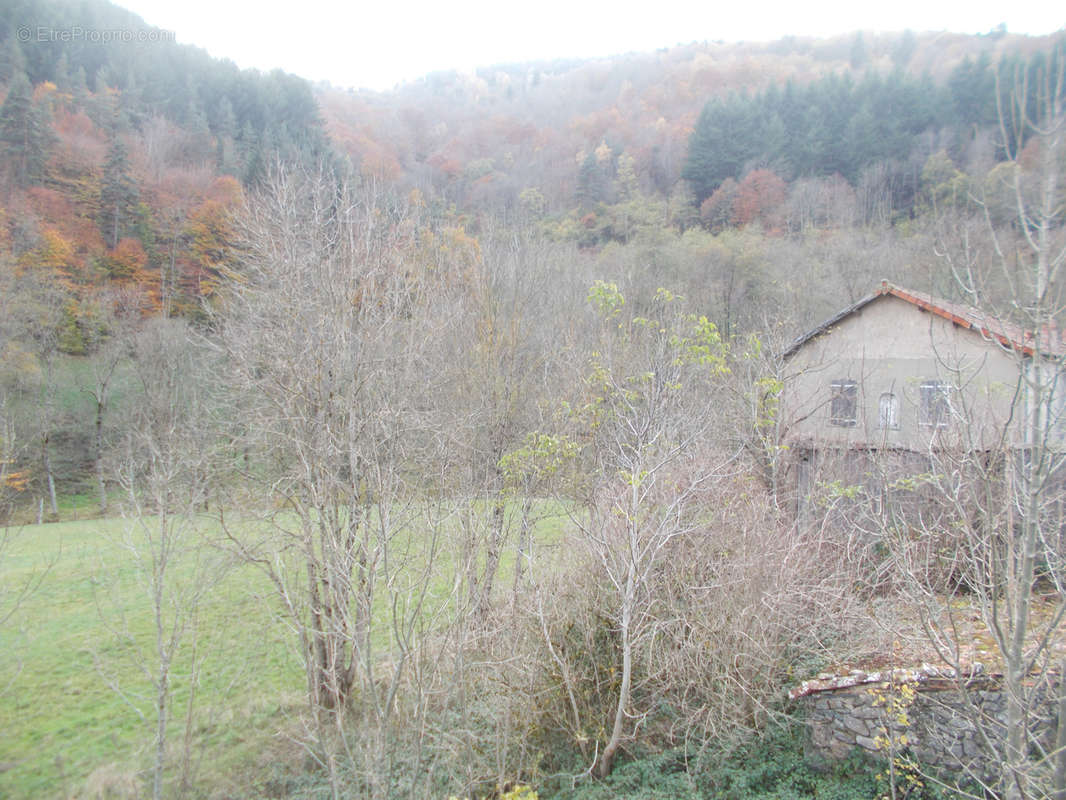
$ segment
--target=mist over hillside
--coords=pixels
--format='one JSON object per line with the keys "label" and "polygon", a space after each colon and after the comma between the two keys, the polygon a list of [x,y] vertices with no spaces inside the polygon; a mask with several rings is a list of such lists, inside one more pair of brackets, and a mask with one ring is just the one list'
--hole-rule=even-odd
{"label": "mist over hillside", "polygon": [[[1066,36],[906,32],[755,43],[698,42],[608,57],[505,64],[427,75],[384,92],[347,89],[218,60],[102,0],[8,0],[0,5],[0,725],[2,797],[559,798],[864,797],[1066,797],[1066,765],[1039,710],[1062,689],[1054,666],[1066,648],[1061,431],[1066,307],[1062,132],[1066,129]],[[1004,667],[1006,723],[977,707],[957,726],[989,753],[942,778],[908,746],[911,688],[895,682],[897,660],[944,662],[930,674],[970,698],[975,657]],[[864,359],[795,366],[795,337],[869,306],[911,315],[906,386],[863,390]],[[788,689],[816,675],[824,686],[889,665],[858,729],[870,746],[835,769],[813,763]],[[949,370],[924,325],[931,316],[948,336],[965,336],[975,363],[996,355],[996,382]],[[787,391],[799,371],[811,377],[810,428],[838,435],[832,448],[788,438]],[[997,438],[962,422],[977,387],[1006,409]],[[904,407],[923,450],[895,447]],[[122,31],[94,40],[47,31]],[[1026,413],[1025,449],[1009,449]]]}

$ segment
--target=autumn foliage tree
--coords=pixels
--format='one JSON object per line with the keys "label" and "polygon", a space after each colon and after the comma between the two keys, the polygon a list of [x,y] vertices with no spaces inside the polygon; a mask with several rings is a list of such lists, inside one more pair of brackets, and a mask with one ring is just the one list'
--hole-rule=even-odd
{"label": "autumn foliage tree", "polygon": [[239,208],[243,199],[243,192],[238,181],[231,176],[221,176],[213,181],[205,197],[190,213],[185,233],[188,240],[187,257],[181,278],[181,284],[187,299],[211,296],[218,288],[220,280],[227,276],[232,254],[231,248],[237,238],[232,216]]}
{"label": "autumn foliage tree", "polygon": [[713,193],[700,204],[700,218],[708,228],[715,232],[720,231],[731,223],[733,219],[733,209],[738,187],[737,182],[732,178],[727,178]]}
{"label": "autumn foliage tree", "polygon": [[768,169],[757,169],[749,173],[738,183],[732,209],[732,222],[739,227],[758,221],[773,224],[772,214],[782,205],[786,196],[786,183],[778,176]]}

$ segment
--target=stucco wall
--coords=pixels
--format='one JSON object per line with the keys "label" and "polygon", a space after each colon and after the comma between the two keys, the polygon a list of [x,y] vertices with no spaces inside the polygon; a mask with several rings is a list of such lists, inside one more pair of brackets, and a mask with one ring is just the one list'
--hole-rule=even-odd
{"label": "stucco wall", "polygon": [[[874,300],[847,317],[826,333],[806,343],[789,360],[781,407],[781,419],[788,440],[832,446],[871,446],[926,450],[933,444],[945,445],[965,432],[970,447],[978,441],[993,443],[1009,416],[1018,381],[1018,365],[1013,356],[977,334],[889,294]],[[937,380],[957,388],[951,395],[951,423],[945,430],[920,424],[920,384],[928,380]],[[857,420],[853,428],[830,425],[831,383],[842,378],[858,382]],[[879,428],[879,402],[884,392],[898,396],[900,408],[898,429]]]}

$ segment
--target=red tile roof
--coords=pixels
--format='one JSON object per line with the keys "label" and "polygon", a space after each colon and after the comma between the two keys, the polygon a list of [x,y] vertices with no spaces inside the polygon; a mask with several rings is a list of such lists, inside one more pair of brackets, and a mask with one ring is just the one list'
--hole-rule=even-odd
{"label": "red tile roof", "polygon": [[[996,342],[1003,347],[1031,356],[1037,344],[1034,333],[992,314],[961,303],[940,299],[929,294],[906,289],[883,281],[877,290],[796,339],[784,354],[786,358],[792,355],[808,341],[826,332],[846,317],[879,298],[890,295],[912,304],[925,311],[936,314],[965,329],[972,330],[987,340]],[[1045,327],[1041,332],[1039,348],[1045,355],[1058,356],[1066,355],[1066,331]]]}

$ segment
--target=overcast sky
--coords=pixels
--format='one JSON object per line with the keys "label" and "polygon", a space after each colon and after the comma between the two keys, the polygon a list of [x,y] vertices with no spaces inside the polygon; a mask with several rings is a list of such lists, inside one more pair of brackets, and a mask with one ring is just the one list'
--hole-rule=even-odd
{"label": "overcast sky", "polygon": [[854,31],[948,31],[983,34],[1003,22],[1012,33],[1047,34],[1066,26],[1066,7],[1057,1],[921,0],[825,0],[778,2],[734,0],[661,0],[630,4],[622,0],[534,0],[515,4],[496,0],[436,0],[375,0],[344,4],[320,0],[281,3],[271,0],[115,0],[153,25],[175,32],[178,41],[202,47],[216,57],[229,58],[242,67],[266,70],[280,68],[314,81],[327,80],[335,85],[385,89],[436,70],[465,69],[499,63],[567,57],[593,57],[653,49],[696,40],[767,41],[787,35],[828,36]]}

